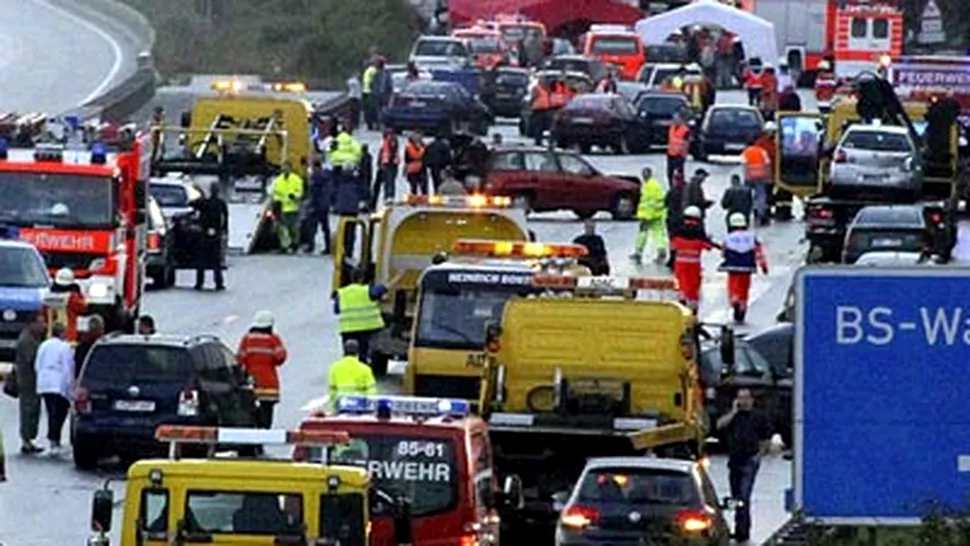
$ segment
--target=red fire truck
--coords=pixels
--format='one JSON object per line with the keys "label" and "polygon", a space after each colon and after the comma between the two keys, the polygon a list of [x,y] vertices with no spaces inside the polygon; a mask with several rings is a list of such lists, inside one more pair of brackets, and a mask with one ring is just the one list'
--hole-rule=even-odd
{"label": "red fire truck", "polygon": [[138,311],[143,289],[143,272],[146,232],[146,185],[150,170],[150,135],[118,130],[114,127],[81,127],[76,119],[50,121],[36,132],[37,125],[12,122],[10,131],[0,130],[0,223],[17,227],[21,238],[35,246],[43,255],[52,275],[62,268],[71,268],[92,312],[103,315],[108,329],[131,329]]}
{"label": "red fire truck", "polygon": [[[486,423],[481,418],[471,415],[471,404],[466,400],[396,396],[342,396],[333,402],[335,411],[326,413],[316,411],[299,425],[302,430],[348,432],[351,438],[349,445],[334,447],[329,453],[329,463],[367,467],[379,495],[389,502],[405,498],[409,501],[414,546],[466,546],[499,544],[499,510],[516,507],[522,502],[521,481],[515,476],[507,476],[504,492],[497,490],[497,476],[492,465],[492,450]],[[395,546],[395,525],[392,514],[383,514],[372,508],[371,519],[373,523],[370,546]],[[296,460],[322,461],[322,449],[297,448],[293,453]]]}

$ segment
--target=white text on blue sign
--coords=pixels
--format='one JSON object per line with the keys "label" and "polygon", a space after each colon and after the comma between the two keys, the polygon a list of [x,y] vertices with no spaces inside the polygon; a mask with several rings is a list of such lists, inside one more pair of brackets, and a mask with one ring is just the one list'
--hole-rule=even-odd
{"label": "white text on blue sign", "polygon": [[855,306],[836,306],[836,340],[839,345],[849,345],[866,344],[880,346],[893,344],[897,336],[904,336],[907,343],[913,343],[912,337],[920,338],[931,347],[939,346],[970,345],[970,314],[961,307],[918,307],[915,316],[898,313],[888,307],[877,307],[866,309]]}

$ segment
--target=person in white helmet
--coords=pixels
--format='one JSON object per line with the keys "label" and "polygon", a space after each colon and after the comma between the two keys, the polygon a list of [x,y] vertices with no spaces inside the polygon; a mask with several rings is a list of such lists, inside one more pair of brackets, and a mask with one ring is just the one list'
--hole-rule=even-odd
{"label": "person in white helmet", "polygon": [[78,339],[77,325],[78,317],[87,312],[88,305],[83,295],[80,287],[76,282],[74,272],[69,268],[61,268],[55,275],[54,283],[46,297],[44,310],[49,330],[55,324],[61,324],[65,330],[64,339],[70,344],[76,343]]}
{"label": "person in white helmet", "polygon": [[752,274],[760,269],[764,274],[768,274],[768,266],[762,245],[750,228],[748,220],[743,214],[735,212],[730,215],[728,221],[728,231],[723,244],[723,262],[719,267],[719,271],[727,272],[727,287],[730,305],[732,309],[734,321],[739,324],[744,322],[748,305],[751,279]]}
{"label": "person in white helmet", "polygon": [[671,245],[675,253],[674,260],[674,273],[677,281],[681,302],[689,308],[696,314],[699,308],[703,269],[701,259],[704,251],[722,247],[710,239],[703,227],[703,214],[700,207],[692,205],[685,208],[683,212],[682,226],[671,240]]}
{"label": "person in white helmet", "polygon": [[787,88],[794,85],[794,84],[787,59],[782,58],[778,60],[777,71],[777,92],[781,93]]}
{"label": "person in white helmet", "polygon": [[241,339],[237,351],[237,360],[240,365],[254,381],[258,402],[257,425],[262,428],[272,428],[274,406],[279,401],[280,385],[277,369],[286,362],[287,352],[283,340],[274,330],[274,316],[269,310],[262,310],[255,313],[250,329]]}

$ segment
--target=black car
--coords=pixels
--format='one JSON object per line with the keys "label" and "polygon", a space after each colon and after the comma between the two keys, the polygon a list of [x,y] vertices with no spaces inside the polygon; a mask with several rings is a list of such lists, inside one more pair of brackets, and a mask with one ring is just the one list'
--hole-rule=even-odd
{"label": "black car", "polygon": [[542,70],[574,72],[581,72],[586,74],[595,83],[606,77],[609,72],[609,67],[601,61],[581,55],[575,54],[568,54],[566,55],[559,55],[548,59],[543,63]]}
{"label": "black car", "polygon": [[512,67],[501,67],[491,71],[486,71],[486,78],[492,78],[491,86],[486,86],[487,91],[483,95],[483,99],[493,115],[499,117],[519,117],[528,92],[530,81],[529,72],[524,69]]}
{"label": "black car", "polygon": [[643,153],[648,150],[653,139],[650,123],[639,115],[631,102],[622,95],[591,93],[575,97],[554,116],[552,134],[557,146],[565,148],[578,146],[583,153],[587,153],[592,146],[610,148],[619,154]]}
{"label": "black car", "polygon": [[165,216],[155,197],[151,196],[147,202],[147,224],[148,230],[146,238],[146,275],[152,282],[152,287],[156,289],[167,288],[173,286],[175,282],[178,265],[175,260],[175,231],[172,227],[172,221]]}
{"label": "black car", "polygon": [[731,409],[737,390],[743,387],[750,388],[760,409],[766,413],[774,431],[780,435],[786,446],[791,447],[792,433],[792,392],[794,369],[794,326],[790,323],[782,323],[749,336],[736,337],[729,328],[718,338],[705,344],[700,354],[700,380],[705,392],[706,406],[714,437],[720,439],[718,432],[713,430],[715,421]]}
{"label": "black car", "polygon": [[384,112],[383,122],[386,127],[399,131],[418,130],[434,133],[449,134],[466,125],[472,132],[482,135],[486,134],[493,120],[488,108],[479,100],[458,83],[435,81],[419,81],[408,83],[400,92],[394,94]]}
{"label": "black car", "polygon": [[109,335],[97,342],[91,349],[81,368],[71,422],[71,435],[74,461],[78,468],[87,469],[95,467],[100,458],[119,454],[127,461],[143,455],[155,455],[165,447],[154,440],[155,429],[162,424],[177,424],[211,426],[250,427],[255,426],[255,398],[249,379],[236,364],[235,354],[215,336]]}
{"label": "black car", "polygon": [[709,155],[715,154],[724,155],[739,155],[746,147],[752,143],[763,133],[765,122],[759,110],[753,107],[734,105],[714,105],[708,111],[699,129],[693,137],[691,144],[694,160],[705,161]]}
{"label": "black car", "polygon": [[718,497],[714,485],[703,464],[697,461],[644,457],[611,457],[589,459],[571,494],[556,494],[553,499],[562,507],[555,534],[555,546],[601,546],[674,544],[681,545],[727,546],[730,542],[730,531],[723,511],[726,507]]}
{"label": "black car", "polygon": [[666,146],[668,138],[668,130],[673,121],[674,115],[679,113],[686,119],[690,117],[691,110],[689,102],[683,94],[674,92],[648,91],[639,94],[636,98],[635,103],[639,116],[650,124],[651,132],[651,144]]}
{"label": "black car", "polygon": [[932,246],[932,235],[926,221],[923,205],[877,205],[862,208],[856,215],[846,232],[842,253],[842,264],[853,264],[866,252],[907,252],[916,253],[927,252]]}

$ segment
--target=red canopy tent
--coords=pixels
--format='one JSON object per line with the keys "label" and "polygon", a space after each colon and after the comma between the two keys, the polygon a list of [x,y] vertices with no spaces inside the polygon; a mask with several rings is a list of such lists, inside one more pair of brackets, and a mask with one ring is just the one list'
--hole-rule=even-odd
{"label": "red canopy tent", "polygon": [[638,8],[612,0],[449,0],[449,21],[455,27],[468,25],[482,19],[487,20],[499,15],[521,15],[544,24],[549,34],[555,34],[556,30],[568,24],[583,21],[593,24],[607,24],[632,25],[644,17],[644,13]]}

